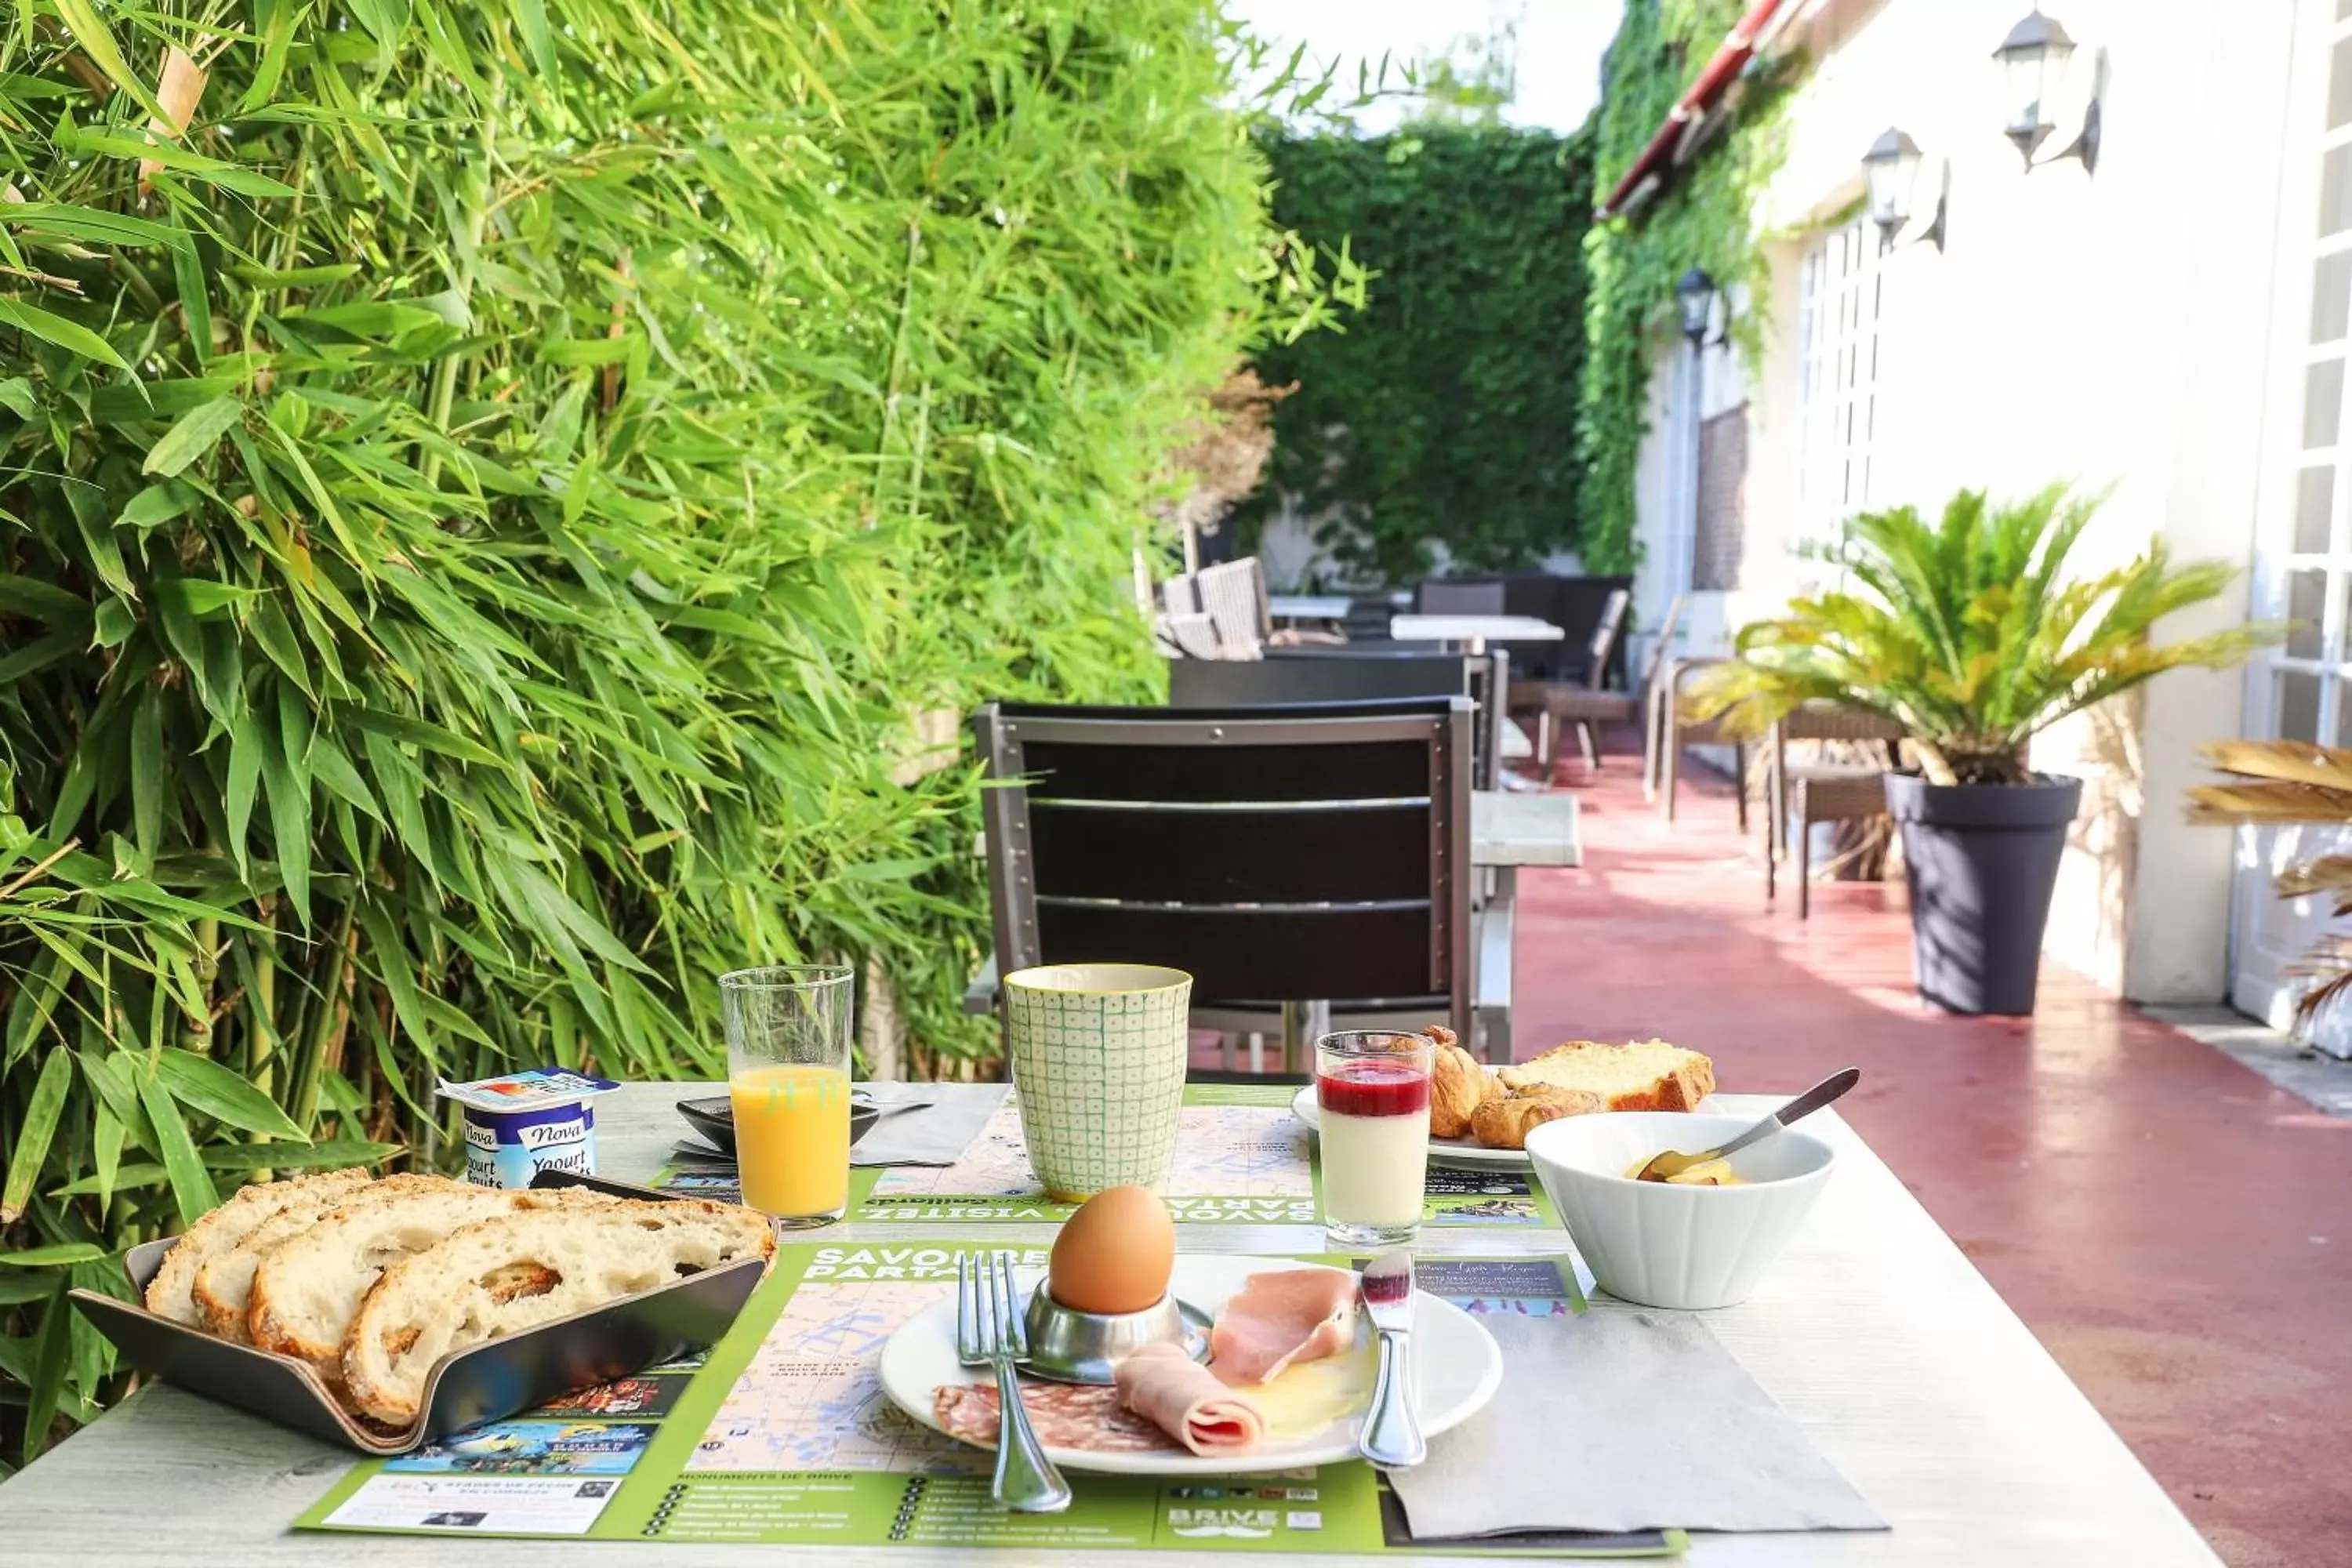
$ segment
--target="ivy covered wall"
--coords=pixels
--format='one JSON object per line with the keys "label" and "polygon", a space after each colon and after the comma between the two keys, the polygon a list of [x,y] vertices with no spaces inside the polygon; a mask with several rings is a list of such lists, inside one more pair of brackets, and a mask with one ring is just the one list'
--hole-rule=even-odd
{"label": "ivy covered wall", "polygon": [[[1675,175],[1663,194],[1636,213],[1593,225],[1585,237],[1587,339],[1576,434],[1583,512],[1582,552],[1586,569],[1596,574],[1629,572],[1636,565],[1634,477],[1647,423],[1647,386],[1658,353],[1675,317],[1674,284],[1692,266],[1703,268],[1724,289],[1745,283],[1761,296],[1767,269],[1752,217],[1758,198],[1781,156],[1780,113],[1790,74],[1782,68],[1739,83],[1729,131]],[[1627,0],[1622,23],[1603,63],[1602,98],[1591,123],[1594,205],[1614,188],[1679,97],[1746,8],[1745,0]],[[1751,355],[1759,328],[1753,317],[1736,317],[1731,333]]]}
{"label": "ivy covered wall", "polygon": [[1308,516],[1323,516],[1317,542],[1350,581],[1408,583],[1426,574],[1436,541],[1461,567],[1502,568],[1528,564],[1578,542],[1580,506],[1575,445],[1577,390],[1583,377],[1586,302],[1582,246],[1591,205],[1591,139],[1496,126],[1427,122],[1379,137],[1275,137],[1263,143],[1274,174],[1276,224],[1332,252],[1346,247],[1371,274],[1366,308],[1336,331],[1262,350],[1256,363],[1266,384],[1297,385],[1276,412],[1276,444],[1268,482],[1243,521],[1246,540],[1287,491]]}

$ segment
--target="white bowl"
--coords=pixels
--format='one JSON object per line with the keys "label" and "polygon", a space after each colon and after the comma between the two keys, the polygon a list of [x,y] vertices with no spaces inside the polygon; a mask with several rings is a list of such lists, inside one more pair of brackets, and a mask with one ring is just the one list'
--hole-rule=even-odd
{"label": "white bowl", "polygon": [[1563,1118],[1538,1126],[1526,1140],[1530,1161],[1597,1283],[1613,1296],[1640,1304],[1676,1310],[1705,1310],[1732,1305],[1747,1298],[1813,1205],[1835,1160],[1829,1144],[1790,1129],[1731,1157],[1731,1169],[1748,1184],[1723,1188],[1632,1181],[1626,1172],[1663,1150],[1698,1152],[1726,1141],[1753,1123],[1751,1117],[1676,1112],[1610,1112]]}

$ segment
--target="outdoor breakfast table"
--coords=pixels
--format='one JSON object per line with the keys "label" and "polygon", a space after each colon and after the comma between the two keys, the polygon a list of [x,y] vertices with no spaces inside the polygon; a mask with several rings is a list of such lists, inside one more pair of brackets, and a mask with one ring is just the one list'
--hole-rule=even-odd
{"label": "outdoor breakfast table", "polygon": [[[2032,1337],[1885,1165],[1835,1113],[1807,1121],[1841,1158],[1819,1204],[1754,1298],[1706,1317],[1721,1342],[1890,1524],[1888,1531],[1692,1535],[1687,1560],[1702,1566],[1999,1564],[2002,1568],[2167,1568],[2217,1561],[2154,1481]],[[740,1546],[292,1533],[289,1523],[320,1499],[352,1463],[352,1455],[163,1384],[152,1384],[0,1487],[0,1559],[11,1563],[134,1561],[163,1567],[337,1563],[357,1568],[467,1562],[533,1568],[640,1562],[738,1567],[772,1554]],[[672,1104],[719,1085],[632,1085],[600,1102],[601,1173],[625,1181],[651,1179],[685,1128]],[[934,1241],[1043,1247],[1050,1225],[847,1222],[811,1236],[845,1247]],[[1326,1249],[1313,1224],[1183,1224],[1180,1251],[1299,1257]],[[1517,1231],[1424,1229],[1423,1256],[1559,1256],[1565,1237],[1550,1227]],[[1263,1552],[1116,1552],[999,1549],[982,1560],[1057,1568],[1150,1562],[1238,1565],[1267,1559]],[[974,1558],[973,1549],[903,1546],[785,1548],[798,1561],[882,1568],[939,1568]],[[1493,1562],[1496,1556],[1413,1552],[1432,1563]],[[1757,1111],[1766,1097],[1722,1095],[1725,1110]],[[991,1087],[923,1086],[940,1095],[993,1095]],[[1322,1561],[1370,1564],[1374,1556],[1330,1556]]]}

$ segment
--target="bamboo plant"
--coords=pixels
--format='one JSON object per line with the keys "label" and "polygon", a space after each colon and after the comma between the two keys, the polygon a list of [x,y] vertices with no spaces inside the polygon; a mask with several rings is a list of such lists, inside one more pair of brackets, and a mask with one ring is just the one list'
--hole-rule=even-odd
{"label": "bamboo plant", "polygon": [[1268,229],[1263,171],[1229,102],[1237,33],[1202,0],[818,3],[385,0],[324,8],[296,0],[30,0],[0,37],[0,1455],[31,1454],[122,1387],[108,1351],[61,1301],[69,1280],[122,1290],[121,1250],[192,1218],[247,1172],[435,1152],[435,1079],[551,1062],[638,1079],[708,1075],[720,1063],[712,977],[741,963],[843,956],[887,975],[932,1058],[992,1048],[956,1004],[986,936],[971,763],[894,784],[914,712],[997,697],[1138,698],[1156,676],[1145,624],[1120,595],[1134,526],[1201,387],[1248,347],[1267,297],[1323,309],[1314,260]]}

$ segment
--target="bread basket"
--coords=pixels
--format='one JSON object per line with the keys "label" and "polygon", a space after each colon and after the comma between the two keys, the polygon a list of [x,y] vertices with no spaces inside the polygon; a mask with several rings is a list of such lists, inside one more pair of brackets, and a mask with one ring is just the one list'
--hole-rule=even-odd
{"label": "bread basket", "polygon": [[[217,1338],[105,1294],[77,1289],[68,1295],[100,1331],[139,1370],[324,1441],[373,1456],[401,1455],[446,1436],[535,1407],[575,1390],[612,1380],[708,1346],[723,1335],[763,1275],[761,1259],[749,1258],[455,1352],[440,1361],[428,1374],[418,1420],[404,1430],[383,1427],[342,1409],[308,1363]],[[668,1202],[677,1194],[572,1173],[542,1171],[532,1187],[582,1186],[624,1197]],[[134,1247],[124,1258],[131,1284],[142,1297],[176,1237]]]}

